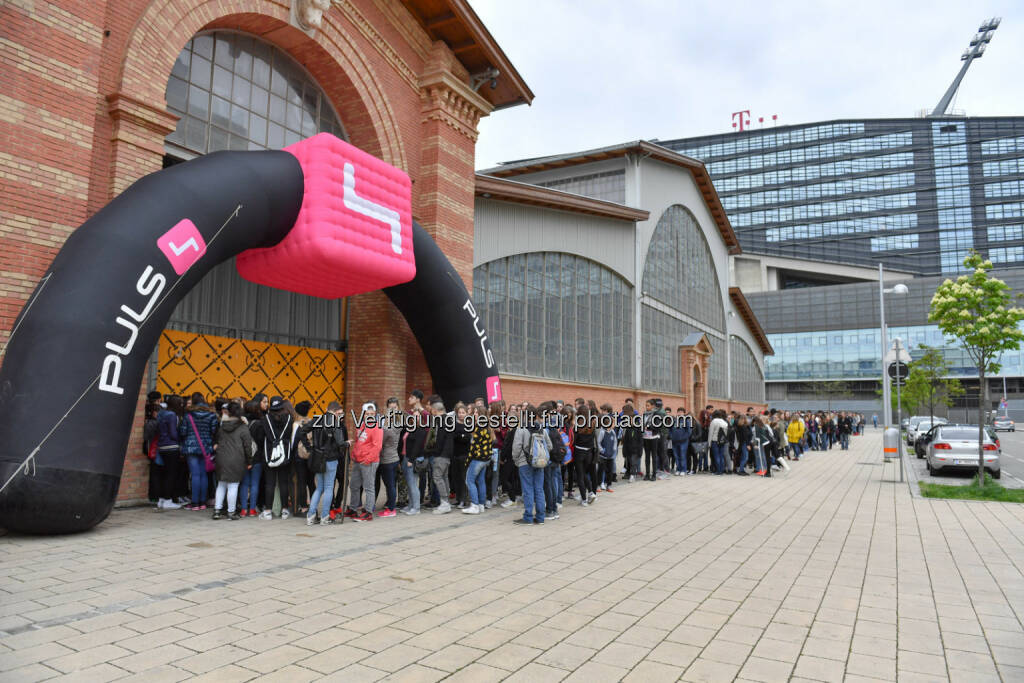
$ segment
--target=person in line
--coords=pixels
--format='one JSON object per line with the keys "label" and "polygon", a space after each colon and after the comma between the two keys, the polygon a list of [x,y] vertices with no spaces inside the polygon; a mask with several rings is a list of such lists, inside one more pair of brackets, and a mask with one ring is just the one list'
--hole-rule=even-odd
{"label": "person in line", "polygon": [[644,476],[644,481],[655,481],[657,465],[659,441],[659,431],[653,425],[655,412],[653,402],[649,400],[645,402],[645,411],[643,415],[643,426]]}
{"label": "person in line", "polygon": [[[363,424],[358,429],[351,448],[349,507],[344,514],[358,522],[373,521],[376,498],[375,474],[379,464],[383,437],[383,431],[375,418],[377,413],[377,404],[373,401],[366,401],[361,408]],[[354,509],[350,506],[358,501],[359,507]]]}
{"label": "person in line", "polygon": [[292,512],[288,509],[290,484],[292,471],[291,465],[293,442],[292,437],[295,425],[289,404],[280,396],[275,396],[269,399],[267,413],[250,429],[253,438],[262,450],[264,471],[264,509],[260,516],[261,520],[272,520],[274,503],[276,493],[280,500],[282,521],[290,518]]}
{"label": "person in line", "polygon": [[596,430],[593,426],[591,408],[584,402],[577,412],[578,417],[577,424],[581,425],[573,430],[574,456],[575,472],[580,492],[580,505],[586,507],[596,501],[597,480],[595,462],[597,446],[596,439]]}
{"label": "person in line", "polygon": [[[598,470],[597,479],[599,483],[598,490],[610,493],[615,492],[611,487],[614,480],[615,474],[616,459],[618,454],[618,445],[616,432],[615,428],[599,429],[598,450]],[[609,404],[603,404],[600,409],[606,421],[614,415],[614,408]]]}
{"label": "person in line", "polygon": [[299,438],[303,426],[311,421],[308,416],[312,406],[311,401],[305,400],[295,404],[293,415],[295,426],[293,430],[293,451],[296,457],[292,461],[295,481],[291,496],[297,515],[304,515],[308,514],[309,498],[315,489],[314,474],[309,467],[309,451]]}
{"label": "person in line", "polygon": [[455,506],[461,510],[469,506],[467,481],[466,476],[468,468],[469,453],[472,436],[471,431],[466,425],[466,419],[472,417],[472,407],[460,402],[455,405],[456,425],[452,435],[453,443],[451,466],[449,473],[449,483],[451,488],[450,499],[455,499]]}
{"label": "person in line", "polygon": [[461,510],[466,514],[479,514],[484,511],[487,500],[486,471],[492,460],[492,451],[494,443],[493,432],[487,424],[487,408],[475,403],[471,410],[475,418],[468,452],[468,464],[465,477],[465,483],[469,498],[469,504]]}
{"label": "person in line", "polygon": [[185,414],[183,421],[179,421],[179,441],[182,453],[187,459],[191,480],[191,505],[184,506],[186,510],[198,511],[207,509],[209,489],[209,479],[207,473],[213,469],[215,452],[214,447],[220,422],[200,393],[193,393],[191,400],[192,409]]}
{"label": "person in line", "polygon": [[791,419],[786,429],[786,434],[789,446],[792,453],[792,459],[799,462],[802,452],[800,443],[804,433],[804,427],[798,416],[794,415]]}
{"label": "person in line", "polygon": [[432,414],[432,419],[425,443],[424,450],[432,462],[431,469],[432,480],[438,494],[438,505],[433,512],[438,515],[450,513],[452,509],[449,499],[450,494],[449,485],[449,473],[453,450],[453,433],[444,427],[443,423],[446,412],[443,402],[439,400],[431,404]]}
{"label": "person in line", "polygon": [[180,509],[182,505],[174,500],[177,490],[177,483],[181,476],[182,458],[180,447],[179,425],[183,412],[183,401],[179,395],[171,395],[167,397],[165,406],[157,413],[157,456],[160,461],[157,470],[159,475],[158,498],[157,509]]}
{"label": "person in line", "polygon": [[671,424],[669,435],[671,441],[674,464],[674,476],[681,476],[689,474],[687,455],[691,431],[691,419],[683,407],[679,407],[677,415]]}
{"label": "person in line", "polygon": [[306,526],[335,524],[331,508],[333,491],[339,465],[343,463],[351,445],[344,427],[344,412],[340,402],[332,401],[328,406],[327,412],[318,420],[309,420],[299,428],[299,438],[309,453],[309,469],[314,474],[315,487],[306,516]]}
{"label": "person in line", "polygon": [[243,410],[236,402],[226,403],[227,417],[222,421],[217,432],[217,454],[215,462],[218,482],[215,497],[215,506],[212,518],[218,520],[225,516],[232,521],[241,519],[236,509],[239,485],[246,471],[251,468],[253,456],[252,441],[248,427],[244,420]]}
{"label": "person in line", "polygon": [[393,517],[397,515],[396,509],[397,501],[397,476],[400,458],[399,451],[403,428],[400,421],[401,414],[399,401],[397,397],[391,397],[387,399],[385,420],[382,426],[382,441],[379,470],[386,495],[384,508],[377,517]]}
{"label": "person in line", "polygon": [[622,420],[621,428],[622,432],[622,446],[623,456],[626,461],[626,469],[629,483],[634,483],[640,470],[640,463],[643,453],[643,436],[641,427],[636,424],[637,413],[631,401],[623,405],[620,413]]}
{"label": "person in line", "polygon": [[419,515],[421,508],[421,482],[429,473],[429,463],[424,452],[424,446],[429,430],[430,413],[422,406],[423,392],[414,388],[407,399],[407,422],[402,451],[402,465],[409,496],[408,506],[401,511],[407,515]]}
{"label": "person in line", "polygon": [[737,420],[734,429],[738,455],[738,461],[735,469],[735,473],[742,476],[749,476],[746,467],[750,452],[750,445],[753,437],[751,427],[748,423],[746,416],[740,416]]}
{"label": "person in line", "polygon": [[725,412],[721,410],[716,410],[712,414],[708,429],[708,441],[715,475],[723,475],[725,471],[725,462],[728,446],[728,435],[729,425],[727,421]]}
{"label": "person in line", "polygon": [[546,429],[542,427],[537,419],[537,409],[532,405],[528,405],[524,411],[523,418],[526,422],[526,426],[520,426],[516,429],[513,444],[513,458],[519,472],[521,483],[524,506],[523,516],[513,522],[521,525],[536,524],[545,524],[544,468],[533,466],[533,446],[535,439],[550,452],[552,445]]}

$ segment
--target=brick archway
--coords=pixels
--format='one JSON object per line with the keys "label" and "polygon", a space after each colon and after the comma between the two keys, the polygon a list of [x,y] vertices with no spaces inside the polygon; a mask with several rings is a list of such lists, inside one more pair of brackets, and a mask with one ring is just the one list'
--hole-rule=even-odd
{"label": "brick archway", "polygon": [[139,177],[161,168],[164,137],[175,128],[176,118],[166,110],[165,87],[176,57],[188,39],[204,29],[227,28],[251,33],[283,49],[304,66],[331,100],[353,144],[412,174],[389,101],[370,64],[333,12],[327,14],[315,40],[288,24],[289,6],[268,0],[165,0],[152,3],[135,25],[126,44],[116,89],[106,97],[114,126],[111,151],[110,196],[116,195]]}

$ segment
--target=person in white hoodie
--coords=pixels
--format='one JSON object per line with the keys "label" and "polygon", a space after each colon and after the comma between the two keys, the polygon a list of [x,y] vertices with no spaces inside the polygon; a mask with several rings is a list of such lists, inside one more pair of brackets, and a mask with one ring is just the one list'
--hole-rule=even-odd
{"label": "person in white hoodie", "polygon": [[721,410],[716,410],[712,415],[712,419],[708,431],[708,439],[712,456],[712,461],[716,476],[724,474],[725,468],[725,461],[728,450],[728,433],[729,425],[725,418],[725,412]]}

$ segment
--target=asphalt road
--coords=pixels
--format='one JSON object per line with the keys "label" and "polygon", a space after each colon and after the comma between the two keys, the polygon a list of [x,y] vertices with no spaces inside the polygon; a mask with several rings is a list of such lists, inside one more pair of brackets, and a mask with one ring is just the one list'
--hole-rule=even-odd
{"label": "asphalt road", "polygon": [[[1002,473],[1001,483],[1008,488],[1024,488],[1024,431],[1008,432],[1002,431],[997,433],[1002,449],[1000,461]],[[925,465],[925,460],[914,457],[912,449],[904,444],[907,456],[907,462],[912,464],[920,481],[946,484],[963,485],[973,476],[974,472],[965,470],[956,472],[950,472],[941,476],[930,476]]]}

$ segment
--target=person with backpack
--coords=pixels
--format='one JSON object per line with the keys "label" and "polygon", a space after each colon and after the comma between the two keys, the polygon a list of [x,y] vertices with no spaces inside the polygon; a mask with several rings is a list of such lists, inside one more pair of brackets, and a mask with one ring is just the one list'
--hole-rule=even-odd
{"label": "person with backpack", "polygon": [[206,509],[209,491],[208,473],[214,470],[214,446],[219,425],[219,421],[201,394],[195,392],[191,399],[192,408],[179,423],[179,444],[188,464],[191,481],[191,504],[184,509],[196,511]]}
{"label": "person with backpack", "polygon": [[669,437],[671,442],[674,462],[674,476],[682,476],[689,473],[687,458],[691,429],[692,420],[686,413],[685,408],[679,407],[677,416],[671,423]]}
{"label": "person with backpack", "polygon": [[712,413],[712,417],[708,429],[708,437],[714,471],[715,475],[723,475],[725,471],[725,462],[728,451],[728,439],[729,425],[727,421],[725,411],[717,410]]}
{"label": "person with backpack", "polygon": [[656,481],[656,475],[660,434],[658,429],[654,425],[654,417],[656,413],[653,402],[649,399],[645,404],[645,411],[643,415],[643,425],[644,481]]}
{"label": "person with backpack", "polygon": [[262,490],[261,486],[264,457],[262,450],[262,440],[257,438],[253,433],[254,427],[262,417],[259,401],[254,398],[244,403],[244,419],[250,432],[253,445],[253,458],[252,467],[246,471],[239,487],[239,513],[241,517],[256,517],[259,513],[258,508]]}
{"label": "person with backpack", "polygon": [[160,476],[157,509],[180,509],[181,505],[174,500],[177,491],[183,463],[180,448],[179,424],[183,411],[183,402],[180,396],[172,395],[167,397],[166,404],[157,415],[157,454],[159,459],[158,470]]}
{"label": "person with backpack", "polygon": [[310,452],[299,438],[300,430],[305,424],[311,421],[308,416],[312,406],[311,401],[305,400],[295,404],[292,414],[294,425],[292,436],[292,452],[295,456],[292,460],[292,464],[294,476],[294,486],[290,495],[296,515],[306,515],[308,510],[309,498],[315,489],[314,476],[309,467]]}
{"label": "person with backpack", "polygon": [[763,422],[760,416],[755,416],[752,421],[751,432],[752,430],[752,446],[755,457],[755,474],[762,476],[770,476],[769,447],[774,439],[774,436],[771,431]]}
{"label": "person with backpack", "polygon": [[545,428],[537,421],[537,409],[532,405],[527,405],[522,418],[524,422],[516,429],[513,441],[513,459],[519,472],[524,506],[523,516],[513,521],[517,524],[543,524],[545,520],[544,470],[549,462],[552,443]]}
{"label": "person with backpack", "polygon": [[541,418],[544,422],[547,433],[552,445],[549,464],[545,470],[545,520],[560,519],[559,511],[562,503],[563,492],[562,469],[567,450],[566,442],[559,430],[561,421],[556,402],[548,401],[540,406]]}
{"label": "person with backpack", "polygon": [[849,450],[850,437],[853,432],[853,420],[850,415],[841,412],[838,423],[838,430],[841,447],[841,450]]}
{"label": "person with backpack", "polygon": [[[221,423],[217,435],[217,455],[215,463],[218,482],[216,490],[214,512],[212,518],[218,520],[225,516],[232,521],[240,518],[236,508],[239,485],[245,473],[252,466],[252,438],[243,417],[243,409],[235,403],[228,403],[226,408],[227,416]],[[226,511],[223,507],[226,501]]]}
{"label": "person with backpack", "polygon": [[[600,430],[598,444],[598,470],[597,479],[600,483],[598,489],[605,492],[614,492],[611,487],[615,473],[615,463],[618,452],[618,445],[615,427]],[[606,422],[614,419],[614,410],[610,404],[602,404],[601,410]]]}
{"label": "person with backpack", "polygon": [[486,472],[492,461],[492,450],[494,442],[493,433],[487,422],[487,409],[476,404],[469,409],[474,418],[468,453],[468,462],[465,478],[465,485],[467,489],[470,504],[462,509],[463,514],[479,514],[484,511],[487,500]]}
{"label": "person with backpack", "polygon": [[734,431],[738,458],[735,469],[735,474],[743,476],[749,476],[746,467],[749,459],[751,442],[753,438],[753,434],[751,426],[748,422],[745,414],[738,417],[734,427]]}
{"label": "person with backpack", "polygon": [[334,525],[334,517],[331,513],[331,505],[338,468],[343,461],[351,445],[344,427],[344,412],[340,403],[334,401],[329,404],[327,413],[320,417],[308,421],[299,428],[298,436],[309,454],[308,465],[314,476],[315,487],[306,516],[307,526],[316,525],[318,520],[320,525]]}
{"label": "person with backpack", "polygon": [[699,420],[694,420],[691,425],[688,453],[688,461],[689,471],[691,475],[708,471],[708,456],[709,446],[707,438],[707,434]]}
{"label": "person with backpack", "polygon": [[291,513],[288,507],[288,497],[292,470],[291,465],[294,424],[294,420],[282,396],[273,396],[269,401],[267,413],[252,427],[251,434],[256,443],[261,445],[264,469],[264,509],[260,516],[261,520],[271,520],[273,516],[275,490],[280,498],[282,520],[290,518]]}

